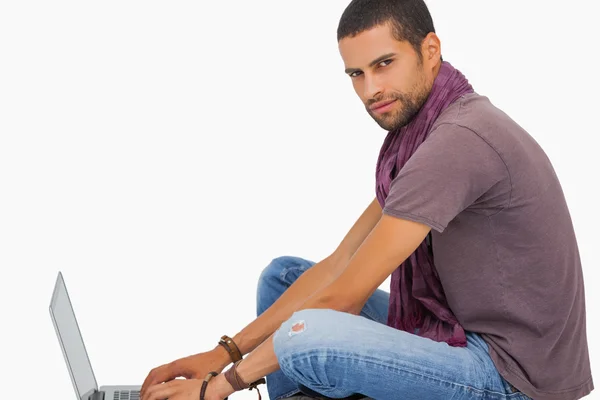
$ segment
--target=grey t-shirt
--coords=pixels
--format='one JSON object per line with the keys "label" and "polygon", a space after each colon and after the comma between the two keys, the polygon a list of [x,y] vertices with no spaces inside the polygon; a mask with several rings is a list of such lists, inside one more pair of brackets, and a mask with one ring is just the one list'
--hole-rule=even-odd
{"label": "grey t-shirt", "polygon": [[593,388],[586,333],[584,286],[580,257],[571,218],[560,183],[548,157],[535,140],[511,118],[492,104],[487,97],[472,93],[464,96],[449,106],[435,122],[429,135],[393,180],[383,210],[386,214],[423,223],[431,227],[434,262],[451,309],[466,330],[480,333],[490,347],[491,356],[501,375],[515,387],[536,400],[577,399],[589,393]]}

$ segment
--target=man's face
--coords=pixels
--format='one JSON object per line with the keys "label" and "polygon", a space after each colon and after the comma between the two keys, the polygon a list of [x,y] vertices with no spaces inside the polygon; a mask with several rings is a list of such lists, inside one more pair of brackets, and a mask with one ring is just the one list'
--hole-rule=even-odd
{"label": "man's face", "polygon": [[339,41],[339,48],[347,73],[351,77],[354,88],[368,112],[381,128],[390,131],[406,125],[416,115],[427,99],[439,67],[439,43],[436,36],[432,33],[424,40],[422,49],[423,61],[408,42],[401,42],[395,39],[388,23],[365,31],[354,37],[348,37]]}

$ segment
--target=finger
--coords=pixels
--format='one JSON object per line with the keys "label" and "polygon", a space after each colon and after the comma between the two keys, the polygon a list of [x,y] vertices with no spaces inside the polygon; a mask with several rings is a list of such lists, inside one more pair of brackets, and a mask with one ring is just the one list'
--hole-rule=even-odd
{"label": "finger", "polygon": [[141,398],[143,398],[145,393],[146,393],[151,381],[153,380],[153,377],[155,369],[154,369],[149,372],[144,381],[140,390],[140,394]]}
{"label": "finger", "polygon": [[141,395],[145,394],[149,387],[162,382],[173,379],[169,375],[171,374],[170,369],[170,364],[166,364],[153,369],[150,373],[149,373],[144,382],[141,389],[140,393]]}
{"label": "finger", "polygon": [[[168,383],[158,384],[150,386],[147,393],[147,400],[162,400],[173,398],[174,395],[179,391],[178,388],[180,382],[176,381],[172,381]],[[142,400],[146,400],[146,399],[142,398]]]}
{"label": "finger", "polygon": [[161,377],[165,374],[164,370],[168,368],[166,364],[155,368],[150,372],[144,381],[142,385],[142,389],[140,391],[140,395],[144,395],[148,390],[149,387],[161,382],[160,381]]}
{"label": "finger", "polygon": [[151,370],[145,379],[142,385],[140,392],[140,395],[143,399],[149,387],[153,385],[154,378],[156,374],[158,369],[162,367],[158,367]]}

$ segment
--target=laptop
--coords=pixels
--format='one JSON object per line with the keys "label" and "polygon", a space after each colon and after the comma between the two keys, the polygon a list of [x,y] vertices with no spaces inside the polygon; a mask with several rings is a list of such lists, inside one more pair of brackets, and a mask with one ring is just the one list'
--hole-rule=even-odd
{"label": "laptop", "polygon": [[50,313],[75,391],[77,400],[139,400],[141,385],[113,386],[103,386],[99,388],[83,341],[62,274],[59,272],[56,281],[49,309]]}

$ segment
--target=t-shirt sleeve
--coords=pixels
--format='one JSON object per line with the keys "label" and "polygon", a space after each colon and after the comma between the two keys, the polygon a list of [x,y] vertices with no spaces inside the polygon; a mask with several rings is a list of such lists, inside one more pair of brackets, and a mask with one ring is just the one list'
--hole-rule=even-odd
{"label": "t-shirt sleeve", "polygon": [[476,133],[469,129],[455,124],[441,124],[429,136],[417,149],[391,183],[389,193],[384,205],[383,213],[393,216],[422,223],[441,233],[452,219],[476,201],[498,182],[507,176],[506,166],[496,150]]}

